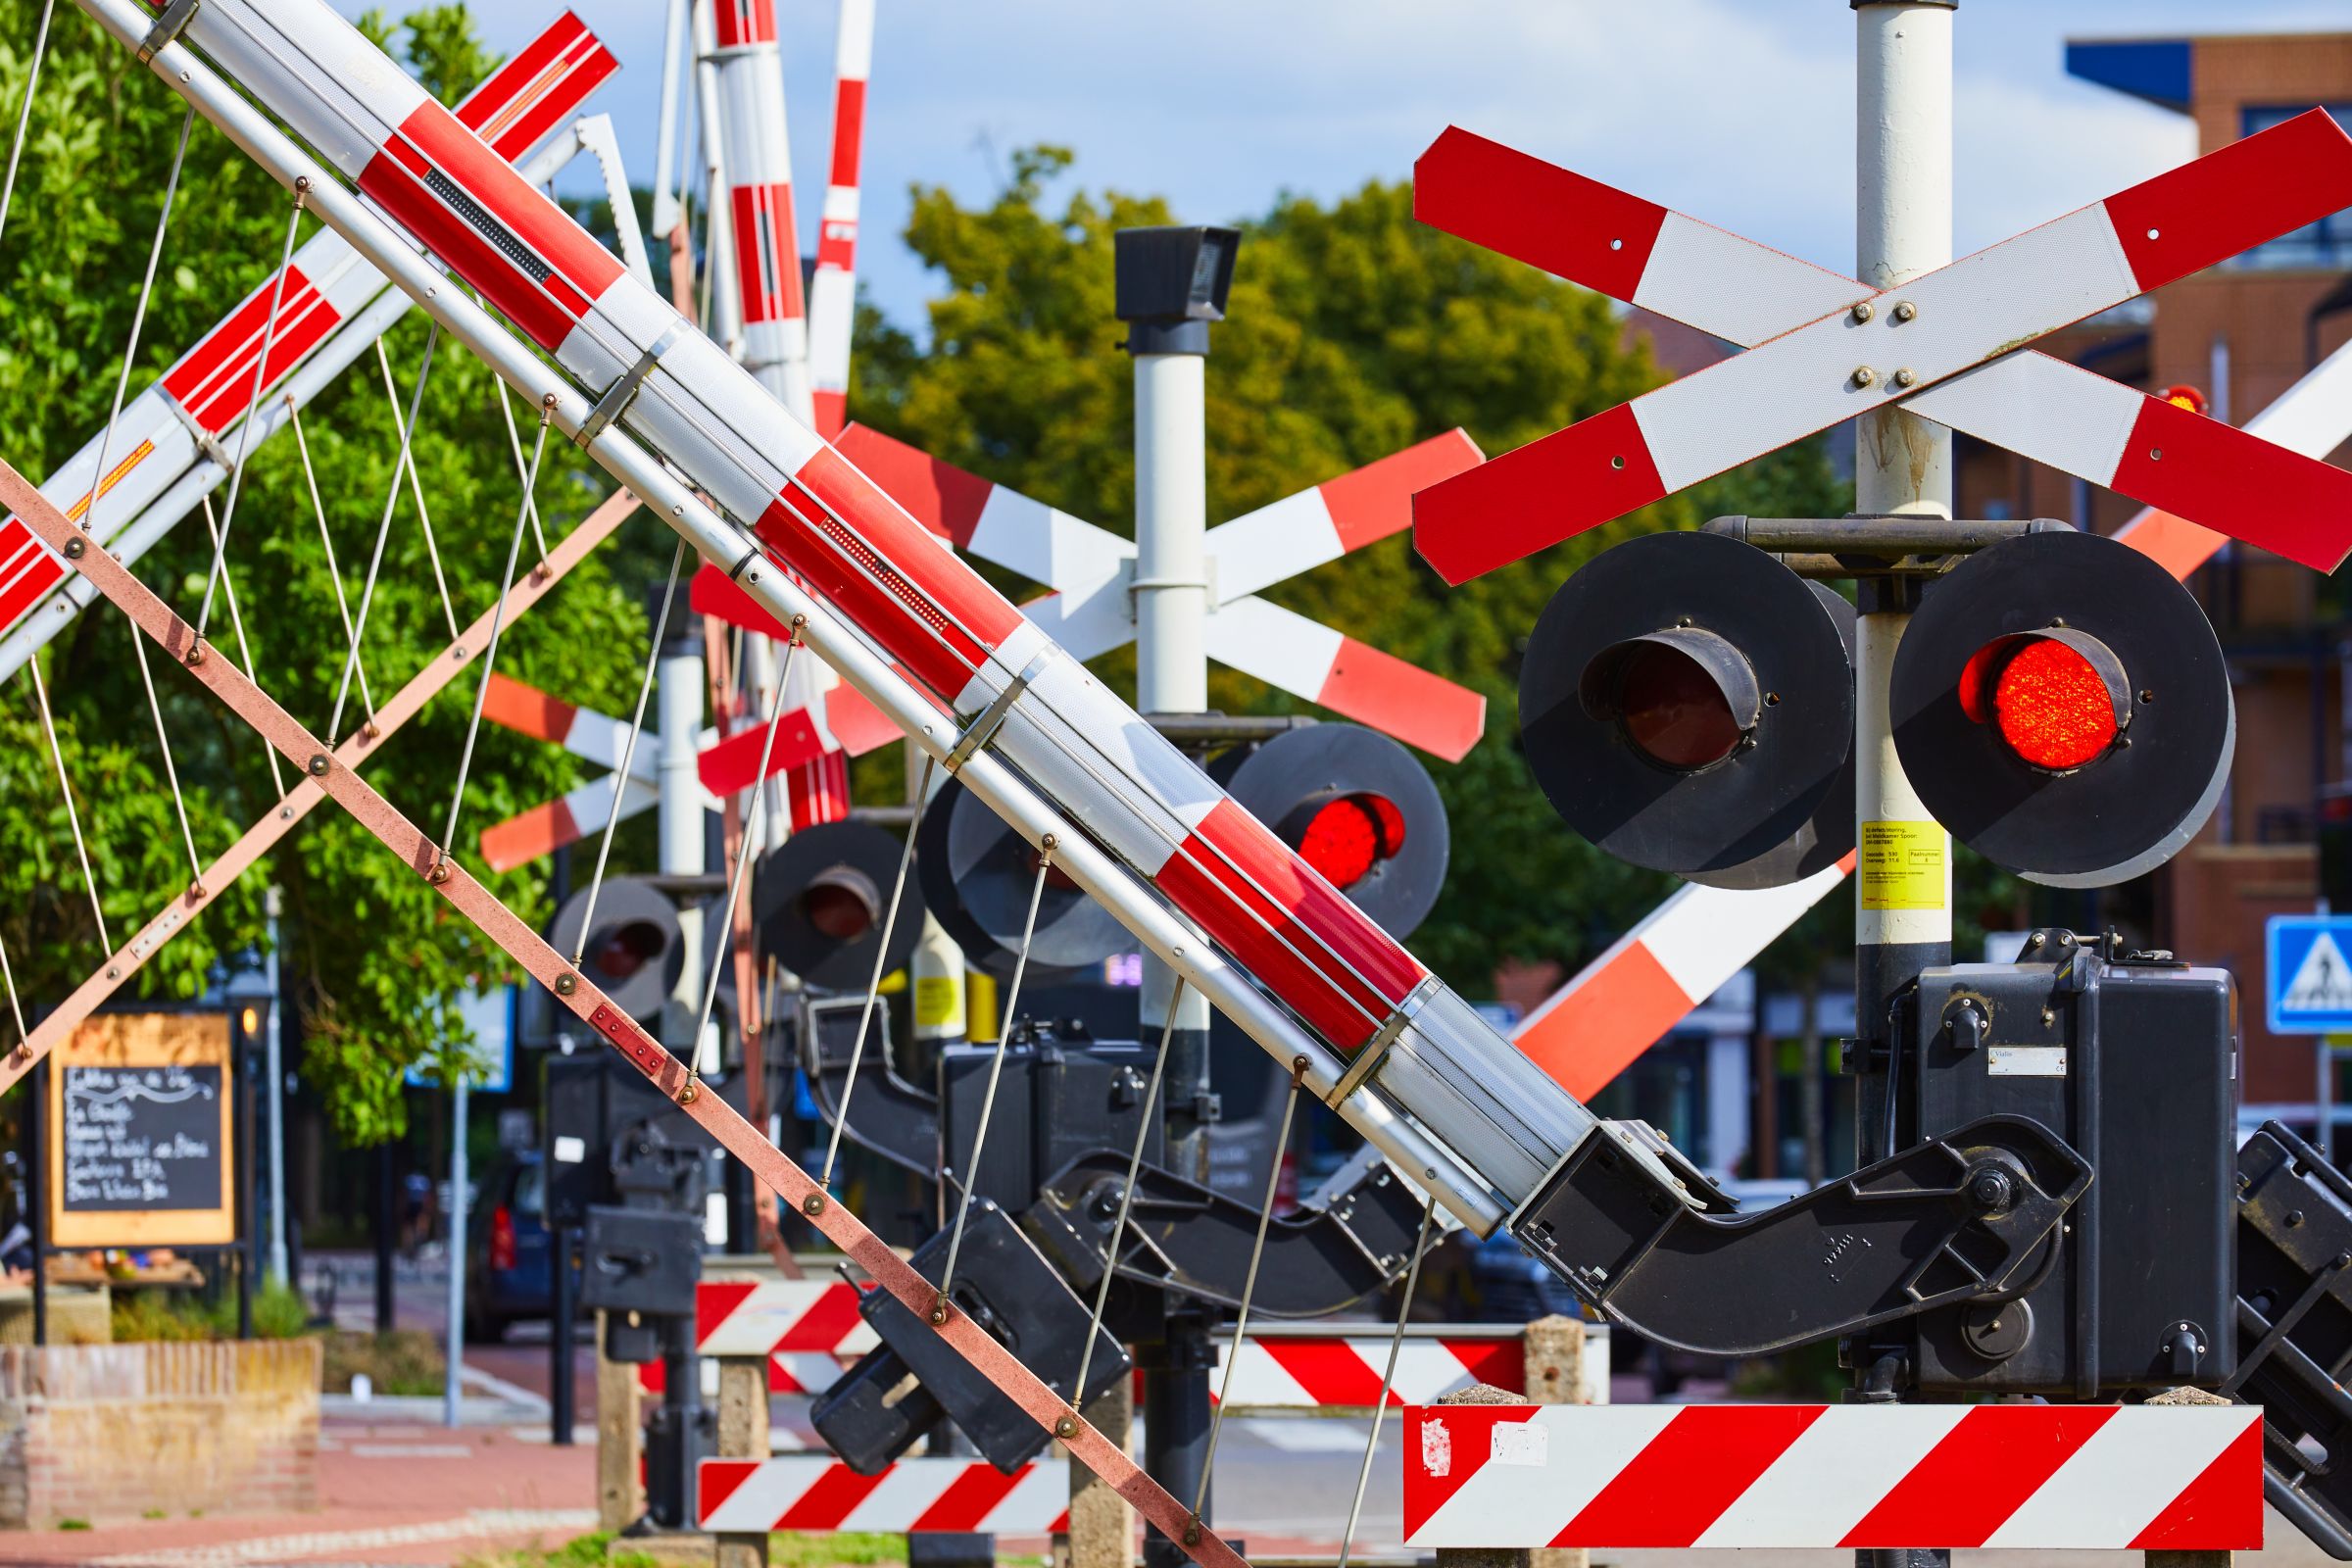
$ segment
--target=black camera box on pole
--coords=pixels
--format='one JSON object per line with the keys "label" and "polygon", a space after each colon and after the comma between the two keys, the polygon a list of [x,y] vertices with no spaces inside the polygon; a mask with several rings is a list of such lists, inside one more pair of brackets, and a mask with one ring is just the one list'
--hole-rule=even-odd
{"label": "black camera box on pole", "polygon": [[2167,955],[2119,958],[2065,932],[2034,932],[2019,964],[1958,964],[1924,971],[1918,985],[1908,1057],[1891,1068],[1917,1128],[1933,1133],[1992,1115],[2026,1116],[2048,1127],[2092,1164],[2096,1178],[2066,1218],[2020,1298],[1936,1312],[1917,1320],[1917,1378],[1923,1389],[2052,1394],[2091,1399],[2131,1389],[2222,1384],[2235,1366],[2234,1139],[2237,1029],[2233,981],[2228,971],[2174,962]]}

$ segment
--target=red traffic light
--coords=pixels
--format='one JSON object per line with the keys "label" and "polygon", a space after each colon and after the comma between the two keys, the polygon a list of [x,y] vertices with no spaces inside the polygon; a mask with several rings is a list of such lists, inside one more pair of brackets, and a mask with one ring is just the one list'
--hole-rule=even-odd
{"label": "red traffic light", "polygon": [[1332,885],[1344,892],[1364,878],[1378,862],[1393,858],[1403,847],[1407,831],[1403,813],[1392,800],[1376,794],[1359,793],[1343,796],[1322,806],[1309,820],[1298,846],[1298,853]]}
{"label": "red traffic light", "polygon": [[2194,599],[2159,565],[2108,538],[2058,529],[2014,537],[1978,552],[1928,588],[1896,653],[1890,686],[1892,732],[1904,769],[1927,808],[1964,844],[2026,879],[2057,886],[2104,886],[2140,874],[2177,853],[2218,805],[2233,747],[2233,713],[2226,666],[2212,629]]}
{"label": "red traffic light", "polygon": [[2120,661],[2098,640],[2054,629],[2043,633],[1999,638],[1980,649],[1963,669],[1957,698],[1973,720],[1991,725],[2018,759],[2039,768],[2060,772],[2082,766],[2105,755],[2131,718],[2130,691]]}
{"label": "red traffic light", "polygon": [[1323,723],[1288,731],[1252,747],[1236,747],[1210,760],[1209,773],[1338,890],[1394,937],[1405,936],[1426,916],[1440,892],[1451,849],[1445,807],[1426,769],[1406,749],[1386,736],[1350,723]]}

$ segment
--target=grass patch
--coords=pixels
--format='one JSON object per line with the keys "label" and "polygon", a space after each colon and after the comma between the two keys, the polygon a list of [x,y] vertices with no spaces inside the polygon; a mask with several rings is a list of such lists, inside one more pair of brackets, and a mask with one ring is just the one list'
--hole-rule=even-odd
{"label": "grass patch", "polygon": [[89,1520],[78,1518],[64,1518],[57,1522],[56,1528],[61,1531],[88,1531],[93,1528]]}
{"label": "grass patch", "polygon": [[321,1388],[328,1393],[348,1393],[354,1373],[365,1373],[370,1380],[374,1394],[386,1396],[436,1395],[443,1391],[446,1361],[432,1334],[421,1330],[397,1330],[382,1336],[363,1331],[340,1331],[322,1335],[324,1351]]}
{"label": "grass patch", "polygon": [[612,1536],[602,1532],[585,1535],[553,1548],[526,1547],[463,1559],[458,1568],[662,1568],[658,1559],[642,1553],[611,1550]]}
{"label": "grass patch", "polygon": [[834,1568],[839,1565],[902,1564],[907,1559],[905,1535],[865,1532],[810,1533],[787,1532],[770,1535],[769,1548],[770,1568]]}
{"label": "grass patch", "polygon": [[[859,1568],[906,1562],[905,1536],[872,1532],[813,1533],[793,1532],[771,1535],[769,1546],[770,1568]],[[612,1551],[612,1537],[594,1532],[554,1547],[516,1549],[464,1560],[460,1568],[661,1568],[658,1559],[638,1553]],[[1001,1559],[1007,1566],[1041,1559]]]}
{"label": "grass patch", "polygon": [[[225,1341],[237,1338],[237,1310],[233,1293],[209,1308],[185,1293],[149,1290],[118,1291],[111,1303],[112,1333],[115,1343]],[[309,1311],[299,1295],[279,1284],[257,1292],[253,1301],[253,1328],[256,1338],[270,1340],[295,1338],[307,1331]]]}

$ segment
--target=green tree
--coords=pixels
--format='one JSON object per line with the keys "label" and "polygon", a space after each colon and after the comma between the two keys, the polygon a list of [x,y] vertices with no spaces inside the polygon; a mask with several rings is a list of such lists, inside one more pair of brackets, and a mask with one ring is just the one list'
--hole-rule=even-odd
{"label": "green tree", "polygon": [[[115,43],[65,7],[56,20],[9,227],[0,240],[0,454],[28,474],[43,475],[104,426],[184,108]],[[463,992],[508,978],[505,957],[338,808],[324,804],[141,974],[139,995],[190,997],[214,958],[261,940],[260,890],[274,880],[287,894],[284,959],[302,1019],[302,1068],[350,1143],[402,1132],[401,1070],[442,1060],[468,1042],[451,1007]],[[113,943],[120,945],[191,877],[124,617],[100,602],[50,647],[42,662]],[[283,432],[253,455],[232,528],[229,571],[261,685],[316,733],[326,729],[346,647],[294,440]],[[26,675],[0,696],[0,932],[27,1005],[58,999],[103,958]],[[284,243],[290,197],[202,120],[197,120],[130,386],[142,388],[270,272]],[[485,611],[495,593],[521,492],[494,377],[446,337],[437,343],[414,449],[459,625]],[[606,563],[593,559],[505,637],[499,669],[583,703],[625,711],[644,651],[645,615]],[[356,602],[393,479],[396,439],[382,375],[369,352],[304,413],[303,425],[347,592]],[[263,743],[169,660],[150,656],[200,858],[209,861],[278,798]],[[414,502],[398,499],[364,650],[370,691],[384,700],[449,641],[451,630]],[[447,687],[364,774],[431,834],[441,831],[472,705],[474,673]],[[457,851],[473,870],[479,829],[577,783],[574,764],[553,749],[485,726],[466,786]],[[397,28],[373,13],[362,24],[398,49],[429,89],[454,99],[495,66],[464,6],[432,5]],[[201,520],[187,520],[139,564],[139,575],[187,615],[201,600],[211,553]],[[581,515],[607,486],[560,441],[550,446],[537,494],[552,536]],[[38,5],[0,0],[0,103],[21,103]],[[404,409],[425,349],[426,323],[412,315],[386,340]],[[545,917],[545,878],[530,867],[489,883],[527,918]],[[667,539],[647,521],[621,537],[665,564]],[[233,657],[238,649],[225,608],[216,606],[210,637]],[[347,734],[366,715],[355,691],[342,726]],[[519,403],[514,410],[526,447],[534,424]]]}
{"label": "green tree", "polygon": [[[1235,515],[1458,424],[1492,455],[1643,392],[1659,374],[1602,298],[1415,222],[1408,185],[1375,182],[1330,205],[1291,197],[1246,227],[1226,320],[1214,328],[1208,386],[1208,482],[1213,516]],[[944,284],[929,310],[929,351],[870,310],[860,317],[854,416],[951,461],[1118,532],[1132,533],[1132,379],[1112,309],[1112,233],[1120,227],[1175,220],[1160,199],[1053,188],[1073,162],[1068,151],[1043,146],[1014,155],[1009,183],[986,206],[966,207],[941,188],[917,189],[906,239]],[[1453,870],[1435,913],[1412,940],[1417,953],[1469,994],[1487,995],[1496,963],[1509,958],[1576,964],[1592,956],[1672,885],[1613,860],[1566,831],[1533,783],[1518,742],[1514,690],[1525,637],[1555,587],[1592,554],[1640,530],[1688,526],[1715,512],[1750,511],[1741,498],[1819,493],[1809,506],[1844,511],[1818,443],[1459,587],[1447,588],[1397,536],[1270,591],[1271,598],[1485,693],[1491,705],[1486,738],[1459,766],[1431,763],[1453,824]],[[1215,670],[1210,699],[1230,711],[1278,711],[1302,705],[1229,671]],[[1131,656],[1099,662],[1109,679],[1131,681]]]}

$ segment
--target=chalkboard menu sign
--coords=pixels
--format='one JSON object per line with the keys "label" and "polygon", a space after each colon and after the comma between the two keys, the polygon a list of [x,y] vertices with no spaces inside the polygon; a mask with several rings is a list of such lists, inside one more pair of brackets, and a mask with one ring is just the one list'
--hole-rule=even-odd
{"label": "chalkboard menu sign", "polygon": [[51,1242],[62,1248],[220,1245],[235,1241],[231,1196],[231,1037],[228,1017],[214,1013],[97,1014],[81,1025],[56,1052],[50,1072],[48,1148]]}

